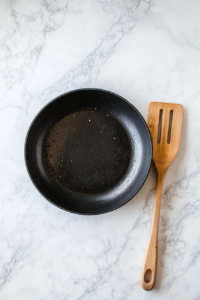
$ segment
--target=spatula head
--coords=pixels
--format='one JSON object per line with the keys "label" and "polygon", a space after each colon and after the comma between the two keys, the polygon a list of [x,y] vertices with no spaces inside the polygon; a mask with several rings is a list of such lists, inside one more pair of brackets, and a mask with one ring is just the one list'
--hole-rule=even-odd
{"label": "spatula head", "polygon": [[179,104],[166,103],[158,102],[152,102],[149,104],[148,119],[148,126],[151,134],[153,146],[153,159],[155,163],[166,164],[170,164],[173,160],[178,152],[180,146],[182,125],[183,115],[183,106]]}

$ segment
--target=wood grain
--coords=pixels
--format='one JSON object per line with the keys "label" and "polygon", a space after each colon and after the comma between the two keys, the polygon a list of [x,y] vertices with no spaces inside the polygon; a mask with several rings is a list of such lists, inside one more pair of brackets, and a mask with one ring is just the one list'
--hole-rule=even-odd
{"label": "wood grain", "polygon": [[[156,277],[157,264],[158,242],[158,233],[159,225],[160,209],[164,179],[168,168],[171,163],[175,157],[179,150],[181,138],[182,123],[183,115],[183,106],[179,104],[164,103],[158,102],[153,102],[149,104],[148,119],[148,126],[151,134],[153,146],[153,160],[155,164],[156,168],[156,177],[157,175],[156,189],[150,230],[147,243],[142,270],[141,274],[140,283],[143,289],[148,291],[152,289],[155,283]],[[160,143],[158,143],[158,130],[159,124],[160,110],[162,110],[162,125]],[[172,125],[171,130],[171,137],[170,144],[168,136],[169,134],[169,129],[170,111],[173,111]],[[151,270],[152,278],[148,283],[145,277],[146,270]]]}

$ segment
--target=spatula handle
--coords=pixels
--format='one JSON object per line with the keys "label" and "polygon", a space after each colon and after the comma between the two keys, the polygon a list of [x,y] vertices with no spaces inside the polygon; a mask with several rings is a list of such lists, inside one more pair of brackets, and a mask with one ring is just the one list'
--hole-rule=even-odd
{"label": "spatula handle", "polygon": [[163,185],[165,176],[167,170],[164,170],[164,168],[159,168],[158,166],[157,171],[157,179],[155,196],[153,210],[152,218],[150,228],[146,250],[141,274],[140,282],[141,286],[144,290],[148,291],[152,289],[154,285],[156,277],[157,262],[158,242],[158,230],[159,226],[160,206],[161,202]]}

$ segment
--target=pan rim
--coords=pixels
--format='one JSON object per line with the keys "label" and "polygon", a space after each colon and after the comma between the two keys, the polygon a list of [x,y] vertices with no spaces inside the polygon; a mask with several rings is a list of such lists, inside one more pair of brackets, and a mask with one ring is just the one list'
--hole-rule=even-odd
{"label": "pan rim", "polygon": [[[42,196],[52,204],[61,209],[68,212],[81,215],[98,215],[110,212],[115,210],[121,207],[126,204],[133,198],[134,198],[141,189],[146,181],[147,178],[149,174],[151,165],[153,149],[152,141],[150,132],[146,122],[144,118],[135,106],[130,102],[121,96],[113,92],[107,90],[96,88],[81,88],[79,89],[71,90],[56,97],[50,101],[44,106],[43,106],[35,116],[32,121],[28,128],[28,130],[25,138],[24,149],[24,156],[26,169],[31,180],[36,189],[37,189]],[[26,154],[27,143],[30,131],[33,125],[37,118],[42,112],[47,107],[58,99],[68,94],[83,91],[90,91],[90,90],[94,91],[105,92],[109,94],[111,94],[121,99],[132,107],[140,117],[147,130],[148,135],[149,137],[150,149],[150,153],[149,157],[150,157],[147,174],[137,191],[133,194],[131,198],[128,198],[128,200],[121,204],[111,209],[101,211],[96,213],[94,211],[93,213],[87,212],[79,212],[67,209],[58,205],[54,202],[52,201],[46,196],[43,193],[38,187],[35,183],[33,179],[29,170],[28,165]]]}

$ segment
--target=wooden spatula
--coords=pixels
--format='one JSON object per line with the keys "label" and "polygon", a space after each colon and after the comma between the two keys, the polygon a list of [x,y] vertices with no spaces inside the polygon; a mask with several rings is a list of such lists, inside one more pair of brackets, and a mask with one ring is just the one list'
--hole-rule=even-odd
{"label": "wooden spatula", "polygon": [[157,179],[154,203],[152,218],[148,240],[142,269],[140,283],[143,289],[148,291],[152,289],[154,285],[156,277],[158,244],[158,232],[159,224],[160,208],[164,179],[168,168],[178,152],[180,144],[181,136],[183,113],[183,106],[179,104],[153,102],[149,104],[148,119],[148,126],[151,134],[153,146],[153,160],[156,167]]}

